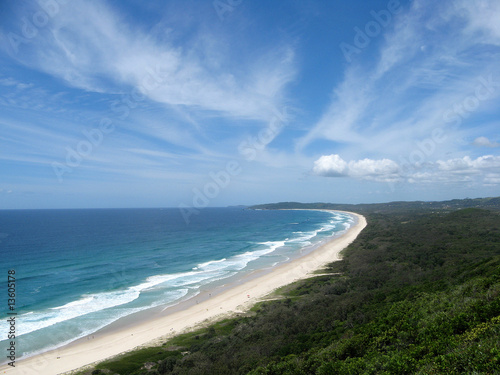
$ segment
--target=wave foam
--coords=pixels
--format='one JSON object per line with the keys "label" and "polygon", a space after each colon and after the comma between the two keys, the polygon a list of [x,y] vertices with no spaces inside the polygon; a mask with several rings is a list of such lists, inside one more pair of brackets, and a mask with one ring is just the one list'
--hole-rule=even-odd
{"label": "wave foam", "polygon": [[[19,328],[19,335],[26,334],[64,322],[90,314],[95,314],[107,310],[106,317],[127,315],[126,311],[149,308],[166,303],[175,302],[175,298],[183,298],[189,290],[196,289],[205,284],[231,276],[247,267],[249,263],[288,245],[310,246],[315,238],[319,235],[338,230],[341,224],[346,231],[354,221],[350,215],[337,213],[332,213],[331,217],[318,228],[310,231],[297,231],[289,238],[283,240],[254,243],[257,247],[253,250],[227,258],[200,263],[189,271],[177,273],[151,276],[140,283],[123,289],[83,295],[76,300],[47,310],[27,313],[19,316],[19,321],[23,321]],[[167,291],[168,296],[159,300],[151,301],[155,295],[150,292],[159,292],[163,290]],[[148,293],[149,297],[141,303],[147,302],[147,306],[142,306],[138,303],[127,306],[141,297],[143,293]],[[0,336],[5,338],[4,329],[0,329]],[[111,310],[118,307],[115,312]]]}

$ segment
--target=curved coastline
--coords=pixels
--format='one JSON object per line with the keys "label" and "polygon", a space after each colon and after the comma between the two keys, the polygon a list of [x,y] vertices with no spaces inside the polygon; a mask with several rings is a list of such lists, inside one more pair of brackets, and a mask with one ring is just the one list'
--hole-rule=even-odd
{"label": "curved coastline", "polygon": [[343,212],[356,217],[355,223],[342,235],[336,236],[312,251],[302,256],[268,270],[258,270],[233,283],[225,285],[217,290],[202,292],[196,297],[160,311],[146,321],[132,322],[117,328],[76,341],[66,346],[16,362],[16,367],[2,366],[0,372],[7,374],[60,374],[69,372],[143,346],[152,346],[180,333],[246,310],[264,297],[281,287],[307,277],[313,272],[336,260],[340,260],[340,252],[350,244],[366,226],[366,219],[361,215],[350,212],[335,210],[318,210],[330,212]]}

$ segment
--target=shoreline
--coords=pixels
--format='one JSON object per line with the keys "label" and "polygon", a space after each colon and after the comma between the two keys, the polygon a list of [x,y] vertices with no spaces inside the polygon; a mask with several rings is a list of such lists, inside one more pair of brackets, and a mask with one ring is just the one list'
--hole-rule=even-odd
{"label": "shoreline", "polygon": [[366,226],[366,219],[361,215],[350,212],[334,210],[318,210],[329,212],[333,211],[346,213],[356,217],[355,223],[342,235],[336,236],[304,255],[270,269],[255,270],[235,281],[226,283],[210,290],[204,290],[195,296],[169,307],[157,308],[147,319],[133,322],[134,317],[124,318],[121,323],[109,328],[107,327],[90,336],[80,339],[60,348],[17,361],[15,368],[5,365],[0,366],[0,372],[7,374],[61,374],[71,372],[140,347],[155,346],[174,336],[230,316],[247,311],[252,306],[279,288],[305,278],[329,263],[340,259],[340,252],[350,244]]}

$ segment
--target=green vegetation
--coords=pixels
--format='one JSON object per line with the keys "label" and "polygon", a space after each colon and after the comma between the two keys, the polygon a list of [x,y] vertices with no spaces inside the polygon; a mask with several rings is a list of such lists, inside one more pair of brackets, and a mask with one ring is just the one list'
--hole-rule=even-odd
{"label": "green vegetation", "polygon": [[429,202],[420,201],[408,202],[396,202],[373,204],[343,204],[321,203],[309,203],[287,202],[257,205],[250,208],[254,209],[295,209],[299,208],[304,209],[319,209],[342,210],[364,214],[375,213],[391,213],[412,212],[432,211],[449,212],[459,209],[472,208],[481,208],[491,210],[500,210],[500,197],[495,197],[491,198],[483,198],[443,201],[437,202],[433,201]]}
{"label": "green vegetation", "polygon": [[285,298],[259,304],[246,316],[226,320],[204,329],[174,338],[161,347],[145,349],[97,365],[102,374],[248,374],[252,375],[301,374],[500,374],[500,216],[494,203],[488,200],[492,210],[469,208],[459,210],[409,207],[373,208],[363,212],[370,224],[345,251],[343,260],[331,264],[323,274],[282,289]]}

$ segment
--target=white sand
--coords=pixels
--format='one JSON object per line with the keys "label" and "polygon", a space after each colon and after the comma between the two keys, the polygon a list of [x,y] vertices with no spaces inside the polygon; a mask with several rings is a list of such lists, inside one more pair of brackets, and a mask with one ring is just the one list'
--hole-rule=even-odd
{"label": "white sand", "polygon": [[163,315],[135,324],[128,325],[122,329],[84,339],[64,347],[16,362],[16,368],[4,365],[0,368],[0,374],[29,375],[61,374],[108,358],[144,345],[148,343],[153,344],[179,333],[192,329],[202,324],[226,317],[237,311],[244,311],[264,297],[278,288],[309,276],[313,272],[324,267],[328,263],[340,259],[339,253],[354,240],[367,224],[364,217],[358,214],[350,213],[358,218],[356,225],[350,228],[345,234],[330,241],[304,256],[279,266],[266,273],[257,274],[242,283],[226,289],[222,292],[180,311],[170,312],[166,311]]}

